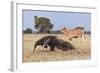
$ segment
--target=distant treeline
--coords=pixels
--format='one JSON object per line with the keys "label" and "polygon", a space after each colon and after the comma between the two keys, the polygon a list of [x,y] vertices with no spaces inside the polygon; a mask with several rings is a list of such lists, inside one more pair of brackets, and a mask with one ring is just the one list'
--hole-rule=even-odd
{"label": "distant treeline", "polygon": [[[29,28],[25,30],[23,30],[23,33],[27,34],[31,34],[32,33],[37,34],[42,33],[40,34],[44,33],[48,33],[47,32],[43,32],[33,31],[33,30]],[[60,30],[56,30],[54,31],[50,31],[49,34],[60,34],[61,33]]]}
{"label": "distant treeline", "polygon": [[83,33],[87,34],[91,34],[91,31],[86,31]]}
{"label": "distant treeline", "polygon": [[[31,30],[33,29],[28,28],[25,30],[23,30],[23,33],[28,34],[33,34],[31,33],[38,34],[40,33],[41,34],[44,32],[39,32]],[[55,31],[51,30],[53,31],[49,32],[49,34],[63,34],[59,31],[61,30],[53,30]],[[91,34],[91,31],[86,31],[83,33],[87,34]],[[44,33],[46,33],[45,31]]]}

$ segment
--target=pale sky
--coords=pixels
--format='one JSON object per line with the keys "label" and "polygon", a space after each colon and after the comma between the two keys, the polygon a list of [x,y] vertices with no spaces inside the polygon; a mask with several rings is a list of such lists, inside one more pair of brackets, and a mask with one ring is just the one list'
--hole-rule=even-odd
{"label": "pale sky", "polygon": [[64,27],[68,28],[72,28],[71,29],[76,27],[79,26],[83,26],[84,27],[86,31],[90,31],[91,29],[91,14],[89,13],[75,12],[63,12],[49,11],[41,11],[27,10],[23,10],[23,19],[22,17],[23,21],[23,30],[28,29],[26,28],[31,28],[34,32],[36,29],[34,27],[35,23],[34,22],[34,16],[43,17],[49,18],[51,22],[54,26],[52,30],[59,30]]}

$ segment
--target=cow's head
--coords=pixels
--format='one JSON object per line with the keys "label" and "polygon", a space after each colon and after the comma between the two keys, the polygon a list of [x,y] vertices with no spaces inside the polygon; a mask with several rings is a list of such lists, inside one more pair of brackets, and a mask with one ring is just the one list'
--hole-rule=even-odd
{"label": "cow's head", "polygon": [[59,31],[62,33],[64,33],[68,31],[68,29],[64,27]]}

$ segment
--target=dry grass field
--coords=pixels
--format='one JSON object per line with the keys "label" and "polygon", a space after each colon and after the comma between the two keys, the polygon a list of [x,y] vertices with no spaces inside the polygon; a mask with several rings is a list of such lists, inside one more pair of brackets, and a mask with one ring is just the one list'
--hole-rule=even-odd
{"label": "dry grass field", "polygon": [[63,51],[59,50],[55,48],[55,51],[51,52],[49,51],[49,47],[44,53],[43,48],[44,47],[38,46],[37,46],[34,55],[33,53],[34,43],[40,38],[47,35],[54,35],[59,37],[60,38],[65,40],[65,39],[62,34],[23,34],[23,55],[22,53],[23,57],[23,62],[38,62],[53,61],[57,61],[72,60],[86,60],[91,58],[91,36],[89,34],[85,35],[85,36],[87,40],[85,43],[82,39],[79,38],[75,39],[73,39],[70,43],[75,47],[76,51],[75,50]]}

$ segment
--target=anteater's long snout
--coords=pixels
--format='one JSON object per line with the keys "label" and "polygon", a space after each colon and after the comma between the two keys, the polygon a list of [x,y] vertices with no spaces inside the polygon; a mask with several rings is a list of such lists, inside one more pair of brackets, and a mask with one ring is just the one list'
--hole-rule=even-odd
{"label": "anteater's long snout", "polygon": [[34,55],[35,49],[37,46],[38,45],[36,41],[34,45],[33,53]]}
{"label": "anteater's long snout", "polygon": [[34,55],[35,51],[35,50],[38,45],[42,45],[41,44],[38,40],[36,43],[35,41],[33,52]]}
{"label": "anteater's long snout", "polygon": [[34,55],[35,49],[35,48],[34,46],[33,53]]}

